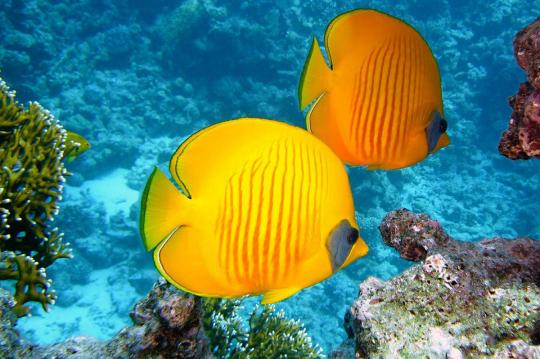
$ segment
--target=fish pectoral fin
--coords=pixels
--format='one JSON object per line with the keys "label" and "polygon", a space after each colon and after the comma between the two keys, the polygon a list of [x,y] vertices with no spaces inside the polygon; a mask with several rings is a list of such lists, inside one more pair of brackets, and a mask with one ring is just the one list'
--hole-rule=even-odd
{"label": "fish pectoral fin", "polygon": [[283,289],[272,290],[265,292],[263,298],[261,302],[261,304],[272,304],[283,300],[293,295],[298,292],[301,288],[287,288]]}

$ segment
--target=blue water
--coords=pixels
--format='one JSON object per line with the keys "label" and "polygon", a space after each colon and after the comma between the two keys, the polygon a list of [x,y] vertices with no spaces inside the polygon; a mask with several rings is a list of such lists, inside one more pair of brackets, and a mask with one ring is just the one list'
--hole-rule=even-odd
{"label": "blue water", "polygon": [[346,337],[342,327],[343,315],[356,296],[358,284],[369,275],[389,279],[410,265],[382,244],[377,227],[386,212],[402,207],[429,214],[441,222],[452,237],[473,241],[486,237],[540,236],[539,161],[511,162],[497,153],[497,143],[511,112],[506,100],[526,78],[515,62],[511,45],[514,34],[539,15],[530,9],[540,9],[540,1],[499,1],[470,3],[465,1],[353,1],[339,5],[329,1],[222,1],[118,0],[20,1],[4,0],[0,3],[0,75],[16,90],[20,101],[36,100],[53,112],[66,128],[84,135],[94,147],[68,166],[73,175],[69,178],[58,222],[75,253],[74,260],[56,262],[48,271],[60,298],[48,315],[36,307],[33,317],[20,320],[19,327],[25,336],[40,343],[51,343],[76,335],[91,335],[105,340],[129,323],[128,310],[147,292],[158,275],[148,254],[144,252],[138,233],[138,197],[152,168],[157,164],[164,166],[180,142],[196,130],[223,120],[243,116],[272,118],[303,126],[303,114],[297,109],[296,88],[312,35],[322,39],[326,25],[338,14],[359,7],[376,8],[408,21],[426,38],[441,66],[445,112],[453,144],[415,167],[389,172],[368,172],[356,167],[349,170],[361,233],[371,247],[370,253],[337,275],[279,304],[289,316],[303,320],[312,338],[328,352]]}

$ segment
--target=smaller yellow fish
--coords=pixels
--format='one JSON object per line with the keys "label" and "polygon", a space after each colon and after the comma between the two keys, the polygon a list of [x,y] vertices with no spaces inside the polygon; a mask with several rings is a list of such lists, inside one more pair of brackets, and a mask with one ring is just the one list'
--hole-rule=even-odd
{"label": "smaller yellow fish", "polygon": [[275,121],[259,119],[237,119],[213,125],[193,135],[182,144],[171,159],[169,168],[174,180],[182,192],[157,167],[149,178],[142,198],[140,231],[146,250],[154,249],[154,261],[159,272],[171,283],[179,288],[197,295],[211,297],[238,297],[246,295],[264,295],[263,304],[277,302],[325,279],[367,253],[368,249],[359,234],[348,177],[341,161],[323,142],[302,129]]}
{"label": "smaller yellow fish", "polygon": [[301,77],[299,88],[299,106],[304,109],[314,102],[306,117],[308,129],[327,144],[346,163],[352,165],[367,165],[369,169],[396,169],[414,165],[449,144],[450,140],[446,132],[447,123],[444,117],[440,75],[437,63],[427,43],[415,29],[399,19],[374,10],[358,9],[338,16],[327,26],[324,41],[330,67],[326,63],[316,38],[314,39]]}
{"label": "smaller yellow fish", "polygon": [[88,150],[91,146],[89,142],[85,138],[78,134],[70,131],[66,131],[67,133],[65,143],[66,147],[64,153],[64,157],[68,163],[73,161],[77,157]]}

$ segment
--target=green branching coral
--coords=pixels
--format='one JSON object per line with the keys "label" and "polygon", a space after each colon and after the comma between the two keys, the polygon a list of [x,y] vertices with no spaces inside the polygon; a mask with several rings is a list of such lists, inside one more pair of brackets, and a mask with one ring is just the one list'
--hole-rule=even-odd
{"label": "green branching coral", "polygon": [[205,298],[203,302],[203,321],[205,330],[210,340],[213,353],[218,357],[225,358],[322,358],[322,351],[317,345],[313,345],[302,324],[298,321],[287,319],[283,311],[276,311],[273,305],[257,306],[251,313],[246,328],[238,314],[241,304],[241,300],[232,300]]}
{"label": "green branching coral", "polygon": [[30,103],[26,110],[16,102],[15,95],[0,78],[0,249],[0,280],[15,280],[15,310],[20,317],[29,313],[29,309],[25,304],[30,301],[40,302],[45,311],[56,298],[54,291],[49,291],[50,281],[46,277],[45,269],[58,259],[71,257],[71,252],[62,241],[62,235],[57,228],[51,228],[50,223],[58,212],[58,201],[62,199],[63,182],[68,174],[63,163],[66,132],[50,113],[37,103]]}

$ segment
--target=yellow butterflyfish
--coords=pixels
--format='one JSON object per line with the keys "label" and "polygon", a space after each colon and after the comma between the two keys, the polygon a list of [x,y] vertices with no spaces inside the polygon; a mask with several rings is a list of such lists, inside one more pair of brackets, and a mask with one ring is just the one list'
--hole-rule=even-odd
{"label": "yellow butterflyfish", "polygon": [[413,27],[394,17],[374,10],[358,9],[343,14],[335,18],[326,29],[324,43],[330,63],[328,67],[315,37],[312,43],[299,85],[299,105],[302,110],[314,102],[306,117],[308,129],[332,148],[345,163],[352,165],[367,165],[369,169],[394,169],[406,167],[416,163],[449,144],[450,140],[446,133],[447,123],[444,117],[440,75],[437,63],[427,43]]}
{"label": "yellow butterflyfish", "polygon": [[147,250],[154,250],[154,261],[158,270],[170,283],[183,290],[197,295],[211,297],[238,297],[246,295],[264,295],[262,303],[273,303],[284,299],[309,286],[318,283],[367,253],[368,248],[359,234],[348,176],[340,159],[321,141],[303,129],[272,120],[245,118],[218,123],[194,134],[182,143],[170,160],[169,169],[175,184],[157,167],[150,176],[143,194],[140,221],[141,236]]}

